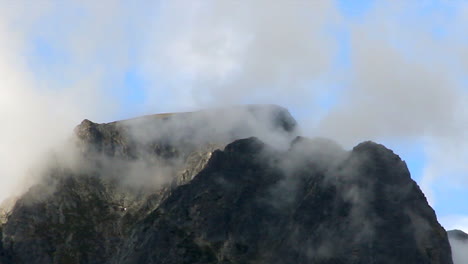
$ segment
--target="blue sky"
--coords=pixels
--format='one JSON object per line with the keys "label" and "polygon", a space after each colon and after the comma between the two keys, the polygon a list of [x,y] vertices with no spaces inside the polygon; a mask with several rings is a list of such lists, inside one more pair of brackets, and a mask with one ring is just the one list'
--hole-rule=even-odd
{"label": "blue sky", "polygon": [[372,0],[359,0],[355,1],[343,0],[339,0],[338,3],[340,10],[344,15],[353,19],[358,19],[363,17],[372,7],[374,1]]}
{"label": "blue sky", "polygon": [[[53,123],[77,124],[83,118],[104,122],[158,112],[182,111],[232,103],[276,103],[287,107],[300,123],[308,136],[322,135],[332,137],[349,147],[365,139],[376,140],[391,148],[406,161],[414,179],[420,184],[441,218],[456,215],[468,219],[466,167],[451,171],[452,166],[466,161],[466,125],[467,65],[463,65],[468,39],[463,33],[468,26],[464,10],[468,8],[462,1],[406,1],[402,2],[337,0],[313,2],[309,5],[296,7],[275,0],[269,9],[254,1],[247,7],[234,5],[228,2],[194,1],[189,4],[183,1],[159,2],[150,6],[141,1],[108,3],[61,4],[41,5],[35,7],[13,6],[2,22],[13,30],[0,31],[0,38],[17,41],[2,54],[14,54],[13,62],[25,60],[26,66],[11,67],[14,74],[35,80],[34,88],[23,88],[33,94],[33,102],[46,93],[52,98],[63,101],[62,114],[68,116],[67,122],[58,122],[59,118],[51,118]],[[46,109],[45,105],[37,105],[38,109]],[[32,106],[30,112],[37,112]]]}
{"label": "blue sky", "polygon": [[[117,89],[113,90],[113,96],[117,95],[120,102],[119,110],[112,116],[108,116],[109,120],[125,118],[148,113],[144,106],[147,96],[147,91],[152,84],[139,72],[139,66],[130,64],[122,73],[122,81],[116,84]],[[58,82],[66,82],[66,78],[62,81],[59,73],[61,65],[74,62],[67,59],[67,52],[62,50],[60,45],[56,45],[51,41],[39,35],[34,39],[31,64],[38,74],[53,74]],[[439,197],[434,209],[440,214],[468,214],[468,207],[462,201],[468,198],[467,189],[459,186],[455,188],[449,184],[434,187],[435,196]],[[384,143],[406,160],[413,177],[417,182],[421,180],[426,161],[422,143],[417,141],[401,143],[383,139]],[[371,10],[375,2],[371,0],[354,1],[340,0],[338,4],[339,10],[347,19],[361,23]],[[336,58],[335,67],[347,69],[353,67],[350,61],[350,48],[349,31],[342,29],[337,31],[336,36],[339,47]],[[430,17],[433,11],[442,8],[450,13],[450,7],[437,1],[427,1],[425,7],[418,13],[413,15]],[[321,97],[318,103],[325,110],[336,103],[336,94],[328,93]],[[433,29],[436,36],[444,36],[444,26],[437,25]],[[301,117],[301,109],[291,109],[293,115]],[[133,56],[137,56],[137,51],[135,47],[130,47],[129,51]],[[171,100],[169,91],[166,98],[160,98],[164,101]],[[340,84],[338,82],[335,86],[339,88]]]}

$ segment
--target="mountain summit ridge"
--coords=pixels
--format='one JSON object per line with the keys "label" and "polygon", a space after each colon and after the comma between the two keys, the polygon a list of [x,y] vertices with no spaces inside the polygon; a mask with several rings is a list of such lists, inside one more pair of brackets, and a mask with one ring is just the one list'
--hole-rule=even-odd
{"label": "mountain summit ridge", "polygon": [[405,162],[385,146],[369,141],[363,142],[348,152],[331,140],[299,138],[296,122],[286,109],[277,106],[261,105],[176,114],[153,115],[135,119],[99,124],[84,120],[75,130],[79,167],[52,167],[42,181],[18,200],[5,224],[1,226],[0,263],[159,263],[233,263],[316,263],[320,264],[371,263],[393,263],[452,264],[451,253],[446,232],[437,221],[436,216],[419,187],[411,178]]}

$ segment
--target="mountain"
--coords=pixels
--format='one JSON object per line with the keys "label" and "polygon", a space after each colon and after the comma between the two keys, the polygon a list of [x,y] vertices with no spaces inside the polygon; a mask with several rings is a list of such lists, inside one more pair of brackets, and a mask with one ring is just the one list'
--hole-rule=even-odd
{"label": "mountain", "polygon": [[468,243],[468,234],[460,230],[456,230],[458,229],[454,230],[451,230],[447,231],[447,232],[449,239],[454,240],[461,241],[459,242],[464,242]]}
{"label": "mountain", "polygon": [[5,224],[1,225],[0,263],[226,263],[308,263],[329,264],[352,263],[404,263],[451,264],[452,260],[447,234],[437,221],[436,216],[417,184],[411,178],[405,162],[385,146],[372,142],[363,142],[348,152],[331,140],[320,138],[310,139],[299,136],[296,122],[286,109],[271,105],[254,105],[175,114],[162,114],[103,124],[97,124],[85,119],[76,129],[72,146],[51,158],[49,169],[45,170],[41,181],[18,199]]}
{"label": "mountain", "polygon": [[454,264],[463,264],[468,263],[468,234],[460,230],[451,230],[447,232],[451,246]]}

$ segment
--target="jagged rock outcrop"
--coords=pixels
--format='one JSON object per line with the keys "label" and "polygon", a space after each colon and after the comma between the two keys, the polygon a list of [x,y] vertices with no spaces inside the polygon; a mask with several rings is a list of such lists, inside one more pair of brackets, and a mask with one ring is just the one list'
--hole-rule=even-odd
{"label": "jagged rock outcrop", "polygon": [[11,259],[9,259],[9,258],[6,251],[3,247],[3,243],[1,242],[3,238],[3,229],[1,224],[0,226],[0,264],[6,264],[11,263]]}
{"label": "jagged rock outcrop", "polygon": [[[436,217],[416,183],[410,179],[406,166],[397,156],[383,146],[370,142],[361,143],[349,153],[340,153],[343,159],[338,163],[330,162],[325,170],[316,168],[314,156],[304,157],[302,161],[285,171],[282,162],[293,163],[298,161],[288,159],[305,153],[296,153],[294,148],[286,153],[275,152],[256,138],[235,141],[226,147],[224,151],[216,151],[203,171],[187,185],[181,186],[139,225],[125,245],[115,263],[451,263],[450,249],[445,231],[437,222]],[[311,150],[317,146],[309,145]]]}
{"label": "jagged rock outcrop", "polygon": [[252,106],[190,113],[158,115],[99,125],[85,119],[75,130],[78,140],[78,166],[70,168],[56,165],[51,168],[44,180],[19,199],[3,229],[3,237],[0,246],[0,263],[176,263],[317,263],[321,264],[360,263],[399,263],[452,264],[447,236],[418,186],[410,177],[406,164],[395,154],[383,146],[372,142],[361,143],[349,152],[330,140],[295,137],[296,127],[294,120],[285,109],[274,106]]}
{"label": "jagged rock outcrop", "polygon": [[150,213],[178,186],[190,181],[207,163],[213,151],[236,139],[266,133],[283,138],[293,137],[296,127],[295,121],[286,109],[273,105],[256,105],[244,107],[236,107],[188,113],[155,115],[111,123],[99,124],[86,120],[75,128],[77,149],[67,150],[75,152],[75,164],[70,168],[61,165],[60,156],[52,162],[52,166],[41,183],[35,186],[18,201],[4,229],[4,236],[2,244],[14,259],[14,263],[103,263],[116,253],[117,247],[132,229],[133,225]]}

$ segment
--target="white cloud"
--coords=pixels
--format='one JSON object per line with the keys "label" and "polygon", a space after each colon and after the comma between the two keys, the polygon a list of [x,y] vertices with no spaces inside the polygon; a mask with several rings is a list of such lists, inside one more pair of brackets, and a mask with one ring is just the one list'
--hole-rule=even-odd
{"label": "white cloud", "polygon": [[183,79],[175,88],[175,94],[189,99],[177,98],[183,102],[190,102],[195,105],[238,103],[247,100],[275,100],[282,97],[298,101],[310,82],[328,70],[333,57],[335,45],[332,34],[326,33],[326,27],[335,24],[338,16],[330,1],[295,2],[277,0],[271,1],[236,2],[230,1],[192,1],[190,5],[183,1],[172,1],[161,6],[152,32],[153,40],[147,47],[147,56],[144,63],[147,74],[157,82],[160,78]]}
{"label": "white cloud", "polygon": [[[465,34],[461,33],[468,24],[462,13],[457,11],[460,3],[454,8],[454,15],[449,18],[441,10],[434,10],[425,15],[420,14],[429,8],[422,2],[378,2],[367,16],[359,22],[349,25],[351,44],[351,66],[349,74],[349,85],[340,96],[340,104],[330,110],[330,114],[324,118],[318,127],[321,134],[330,135],[348,145],[355,144],[356,140],[375,139],[410,140],[423,142],[428,162],[422,182],[423,188],[433,205],[438,200],[431,192],[432,185],[441,180],[455,184],[466,183],[468,154],[467,141],[468,135],[467,94],[466,85],[461,82],[468,71],[462,69],[462,58],[466,50],[467,39],[462,39]],[[434,36],[436,30],[442,31],[445,37]]]}
{"label": "white cloud", "polygon": [[[145,111],[177,111],[206,106],[255,102],[280,103],[299,110],[313,125],[301,124],[311,129],[306,134],[319,134],[337,139],[349,146],[365,139],[417,140],[424,142],[429,162],[422,184],[432,203],[438,202],[430,192],[432,185],[442,178],[466,185],[468,124],[466,79],[468,54],[466,34],[468,5],[462,2],[452,3],[454,13],[448,16],[436,10],[434,15],[420,15],[424,2],[377,2],[362,20],[350,22],[343,19],[333,1],[297,1],[275,0],[242,2],[232,1],[173,1],[152,5],[143,2],[87,1],[77,3],[45,1],[33,5],[5,4],[0,13],[0,122],[9,129],[0,129],[0,144],[4,149],[0,153],[1,194],[17,183],[30,163],[40,157],[45,149],[70,133],[72,127],[84,118],[108,122],[119,107],[120,86],[124,75],[130,66],[138,67],[150,82],[147,92]],[[36,37],[41,37],[54,48],[58,49],[66,60],[53,69],[30,63],[32,43]],[[337,55],[336,31],[349,31],[351,68],[339,69],[333,68]],[[336,104],[324,115],[316,115],[318,96],[336,93],[318,84],[329,83],[339,84]],[[443,37],[433,37],[434,25],[442,28]]]}
{"label": "white cloud", "polygon": [[[90,5],[91,2],[85,2],[80,6],[83,16],[82,21],[75,21],[76,17],[67,19],[66,15],[74,12],[77,6],[54,5],[46,0],[32,4],[24,5],[14,2],[2,3],[0,14],[0,121],[2,125],[0,131],[0,193],[0,200],[19,191],[33,183],[30,178],[35,172],[34,168],[40,164],[44,155],[50,148],[58,145],[71,135],[73,127],[86,117],[93,118],[105,118],[114,107],[113,101],[104,98],[112,98],[105,89],[108,67],[121,67],[124,63],[112,56],[106,56],[105,61],[96,61],[95,58],[100,56],[117,37],[111,33],[103,36],[102,32],[107,32],[114,26],[110,23],[115,17],[115,10],[106,5]],[[53,45],[58,46],[65,51],[69,61],[60,66],[58,72],[49,73],[39,70],[40,65],[33,64],[33,46],[35,39],[39,34]],[[60,82],[56,79],[65,79],[65,82]],[[47,64],[47,60],[40,63]],[[59,15],[63,12],[64,16]]]}

